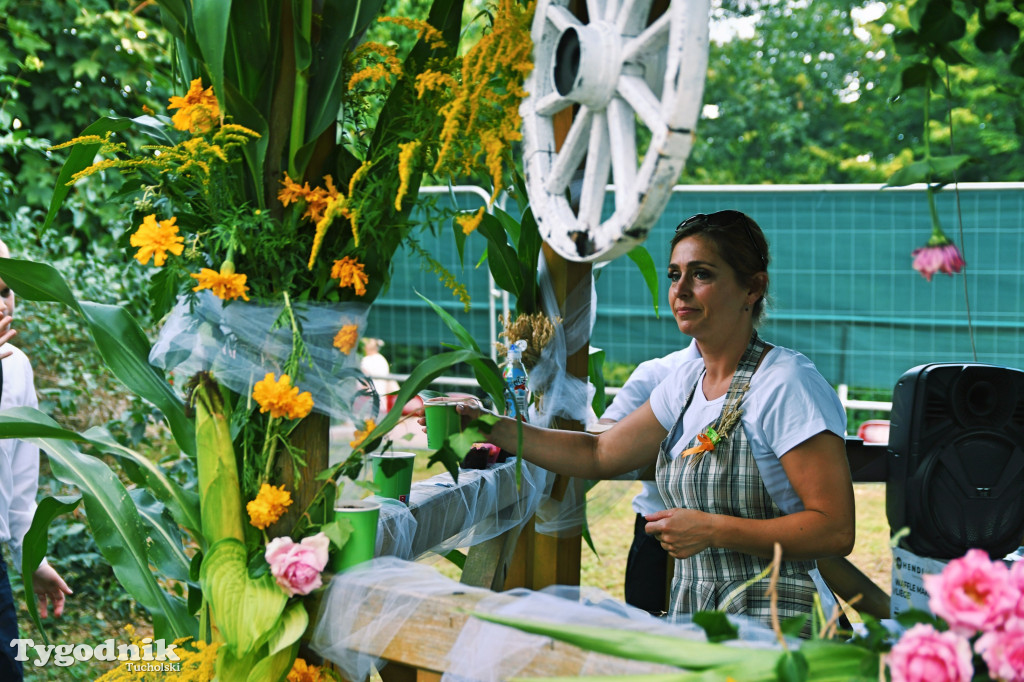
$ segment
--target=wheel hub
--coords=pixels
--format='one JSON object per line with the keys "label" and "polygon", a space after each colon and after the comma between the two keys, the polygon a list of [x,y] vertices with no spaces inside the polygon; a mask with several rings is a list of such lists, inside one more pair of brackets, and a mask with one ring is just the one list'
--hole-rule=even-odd
{"label": "wheel hub", "polygon": [[607,22],[599,21],[584,25],[566,27],[558,38],[552,63],[552,83],[559,94],[580,104],[599,110],[604,109],[614,94],[622,67],[621,50],[621,38],[613,26]]}

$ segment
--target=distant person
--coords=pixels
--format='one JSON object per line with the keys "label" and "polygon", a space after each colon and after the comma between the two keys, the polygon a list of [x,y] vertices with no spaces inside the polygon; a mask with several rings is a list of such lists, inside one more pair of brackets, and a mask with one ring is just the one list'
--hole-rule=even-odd
{"label": "distant person", "polygon": [[373,381],[374,387],[381,399],[381,413],[389,411],[393,405],[395,396],[393,395],[399,388],[398,383],[392,379],[386,378],[390,373],[390,366],[388,361],[380,352],[380,348],[385,344],[382,340],[366,336],[363,340],[364,353],[360,363],[360,370]]}
{"label": "distant person", "polygon": [[[34,517],[38,487],[40,453],[38,447],[18,439],[2,439],[0,443],[0,543],[8,545],[16,572],[21,570],[22,543]],[[38,408],[31,363],[22,351],[7,342],[17,333],[10,328],[15,310],[15,297],[11,289],[0,278],[0,356],[3,376],[0,409],[22,406]],[[10,646],[10,641],[18,639],[17,609],[13,599],[6,563],[0,553],[0,679],[4,682],[18,682],[23,679],[22,662],[15,660],[15,649]],[[39,616],[46,618],[51,607],[55,617],[60,617],[64,611],[65,595],[73,594],[63,579],[44,559],[33,573],[31,588],[37,596]],[[0,257],[10,258],[7,246],[0,240]]]}

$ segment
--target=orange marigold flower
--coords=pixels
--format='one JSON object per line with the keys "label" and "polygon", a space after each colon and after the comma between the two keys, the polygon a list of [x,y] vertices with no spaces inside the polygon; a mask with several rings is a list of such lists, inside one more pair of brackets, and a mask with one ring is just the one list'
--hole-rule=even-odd
{"label": "orange marigold flower", "polygon": [[238,274],[224,267],[220,271],[204,268],[197,274],[190,275],[199,282],[192,290],[197,292],[208,288],[219,298],[225,301],[229,301],[238,298],[248,301],[247,292],[249,288],[246,284],[247,276],[243,274]]}
{"label": "orange marigold flower", "polygon": [[358,326],[353,324],[343,326],[335,336],[333,340],[333,345],[343,353],[349,355],[355,346],[358,340]]}
{"label": "orange marigold flower", "polygon": [[179,234],[175,216],[165,220],[157,221],[155,214],[146,216],[136,232],[131,235],[130,240],[131,245],[140,249],[134,256],[142,264],[146,264],[152,256],[155,267],[162,267],[166,261],[168,251],[174,255],[182,255],[184,240]]}
{"label": "orange marigold flower", "polygon": [[180,109],[171,117],[175,129],[197,133],[206,133],[211,131],[220,120],[220,111],[218,101],[214,95],[212,86],[203,90],[201,79],[195,79],[191,81],[189,90],[184,97],[172,96],[169,100],[168,109]]}
{"label": "orange marigold flower", "polygon": [[375,429],[376,425],[374,419],[368,419],[364,422],[364,426],[363,430],[356,430],[354,433],[354,438],[349,444],[354,449],[360,446],[366,439],[369,434]]}
{"label": "orange marigold flower", "polygon": [[272,418],[286,417],[290,419],[296,419],[303,418],[311,412],[313,405],[313,399],[309,392],[299,392],[299,388],[291,385],[291,377],[287,374],[282,374],[279,380],[275,380],[274,374],[268,372],[263,379],[254,385],[253,397],[259,405],[261,414],[269,411]]}
{"label": "orange marigold flower", "polygon": [[280,181],[282,188],[279,192],[278,198],[284,206],[306,200],[311,192],[308,182],[303,185],[300,185],[290,178],[286,173],[284,179]]}
{"label": "orange marigold flower", "polygon": [[339,287],[343,288],[348,287],[353,287],[357,295],[361,296],[366,293],[366,285],[369,280],[368,275],[365,274],[365,266],[354,258],[346,256],[341,259],[334,262],[331,273],[331,277],[339,280]]}
{"label": "orange marigold flower", "polygon": [[485,207],[481,206],[475,213],[463,213],[456,216],[454,221],[461,227],[464,234],[468,235],[478,228],[483,218]]}
{"label": "orange marigold flower", "polygon": [[263,483],[257,496],[245,506],[250,518],[250,525],[262,530],[278,520],[285,512],[288,506],[292,504],[291,494],[285,490],[284,485],[276,487]]}
{"label": "orange marigold flower", "polygon": [[325,678],[320,667],[308,664],[303,658],[296,658],[291,671],[287,674],[286,682],[325,682]]}

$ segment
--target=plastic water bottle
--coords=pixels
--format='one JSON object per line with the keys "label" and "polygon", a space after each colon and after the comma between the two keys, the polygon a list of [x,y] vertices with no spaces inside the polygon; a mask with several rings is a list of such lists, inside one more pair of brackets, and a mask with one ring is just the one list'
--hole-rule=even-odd
{"label": "plastic water bottle", "polygon": [[503,372],[505,387],[504,395],[506,403],[506,416],[521,417],[525,422],[527,419],[527,406],[529,397],[528,380],[527,373],[522,361],[522,353],[527,345],[526,340],[520,340],[510,344],[508,352],[508,361]]}

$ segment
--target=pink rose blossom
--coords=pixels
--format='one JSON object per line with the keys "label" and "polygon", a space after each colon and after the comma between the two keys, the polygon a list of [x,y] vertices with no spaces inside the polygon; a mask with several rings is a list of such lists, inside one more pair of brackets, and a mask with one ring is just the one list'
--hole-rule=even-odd
{"label": "pink rose blossom", "polygon": [[1010,572],[1010,583],[1017,595],[1017,600],[1013,615],[1019,619],[1024,620],[1024,561],[1018,560],[1011,565]]}
{"label": "pink rose blossom", "polygon": [[979,549],[971,549],[963,557],[950,561],[939,575],[924,575],[923,581],[929,595],[929,607],[934,614],[947,622],[951,629],[969,637],[979,630],[986,632],[999,629],[1017,606],[1019,592],[1010,582],[1008,568],[1002,562],[990,560],[986,552]]}
{"label": "pink rose blossom", "polygon": [[290,537],[281,537],[271,540],[266,547],[265,557],[277,582],[290,597],[297,594],[305,595],[322,585],[321,574],[328,562],[328,552],[330,541],[323,532],[303,539],[300,543],[295,543]]}
{"label": "pink rose blossom", "polygon": [[1006,682],[1024,682],[1024,620],[1014,618],[1007,622],[1003,630],[983,634],[975,644],[975,651],[981,655],[988,668],[990,677]]}
{"label": "pink rose blossom", "polygon": [[913,262],[913,268],[919,272],[930,282],[935,272],[942,272],[950,275],[960,272],[966,264],[959,251],[954,244],[948,242],[940,245],[929,245],[916,249],[912,252]]}
{"label": "pink rose blossom", "polygon": [[928,624],[918,624],[909,629],[893,647],[886,660],[891,672],[892,682],[968,682],[973,674],[971,646],[965,638],[952,632],[940,632]]}

